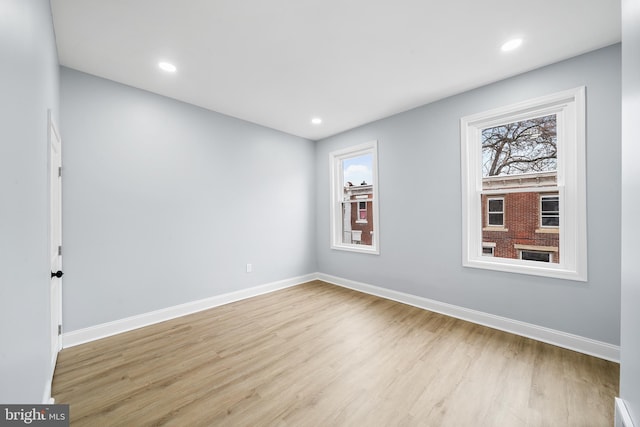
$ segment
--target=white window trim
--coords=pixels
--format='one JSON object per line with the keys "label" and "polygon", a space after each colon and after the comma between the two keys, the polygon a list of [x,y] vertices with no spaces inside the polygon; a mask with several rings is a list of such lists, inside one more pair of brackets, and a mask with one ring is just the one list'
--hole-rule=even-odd
{"label": "white window trim", "polygon": [[[379,232],[378,193],[378,177],[377,140],[368,142],[329,153],[330,172],[331,180],[330,208],[331,249],[373,254],[379,254]],[[352,244],[342,243],[342,203],[344,179],[341,164],[342,160],[353,157],[359,156],[365,154],[372,154],[372,185],[373,189],[372,198],[366,200],[371,202],[371,212],[373,220],[372,245]],[[357,203],[362,200],[357,200]]]}
{"label": "white window trim", "polygon": [[[585,86],[568,90],[461,118],[461,149],[463,266],[581,281],[587,281],[586,187],[585,109]],[[480,139],[482,129],[528,118],[556,113],[558,120],[558,140],[562,141],[558,146],[557,190],[560,197],[560,247],[562,251],[561,264],[531,265],[517,259],[482,257],[482,211],[480,202],[482,193],[482,157]]]}

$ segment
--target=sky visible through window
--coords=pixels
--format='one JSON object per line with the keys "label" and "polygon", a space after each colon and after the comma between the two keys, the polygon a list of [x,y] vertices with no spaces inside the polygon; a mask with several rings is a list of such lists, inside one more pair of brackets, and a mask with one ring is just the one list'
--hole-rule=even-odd
{"label": "sky visible through window", "polygon": [[371,153],[363,155],[349,158],[342,161],[343,175],[344,185],[346,186],[349,181],[355,186],[360,185],[364,182],[371,185],[373,180],[372,177],[373,173],[372,171],[373,157]]}

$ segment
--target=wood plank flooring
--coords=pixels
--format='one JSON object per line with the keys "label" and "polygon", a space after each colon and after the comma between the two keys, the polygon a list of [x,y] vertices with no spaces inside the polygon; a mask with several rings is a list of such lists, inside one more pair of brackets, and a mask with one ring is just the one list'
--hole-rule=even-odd
{"label": "wood plank flooring", "polygon": [[67,349],[60,352],[52,389],[57,403],[69,403],[72,426],[428,426],[568,426],[591,427],[613,425],[614,398],[618,393],[619,368],[617,364],[427,311],[316,281]]}

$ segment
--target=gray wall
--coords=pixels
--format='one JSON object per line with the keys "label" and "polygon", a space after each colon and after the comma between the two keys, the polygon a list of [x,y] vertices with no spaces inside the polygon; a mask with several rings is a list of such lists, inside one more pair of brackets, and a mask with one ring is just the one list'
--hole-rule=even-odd
{"label": "gray wall", "polygon": [[0,144],[0,197],[0,256],[1,262],[0,297],[0,403],[41,403],[50,372],[49,303],[49,289],[48,220],[49,216],[47,110],[52,109],[55,117],[58,107],[58,66],[49,0],[3,0],[0,15],[0,56],[2,63],[0,70],[0,114],[2,137]]}
{"label": "gray wall", "polygon": [[[615,344],[619,343],[620,285],[620,46],[614,46],[469,92],[358,128],[315,144],[311,142],[71,70],[62,69],[63,106],[60,121],[64,147],[64,235],[65,243],[64,319],[66,332],[214,295],[318,271],[557,329]],[[588,88],[588,166],[589,282],[583,283],[461,268],[459,122],[461,116],[583,84]],[[5,66],[0,69],[0,114],[4,136],[0,143],[2,211],[0,250],[3,274],[0,289],[0,403],[40,402],[49,377],[49,312],[47,108],[58,116],[58,68],[48,0],[4,0],[0,23],[0,56]],[[375,256],[329,250],[328,151],[377,138],[380,152],[381,256]],[[633,304],[639,301],[637,260],[638,174],[636,163],[638,130],[627,122],[625,129],[624,195],[623,290],[624,295],[621,392],[637,422],[640,413],[638,315]],[[625,17],[625,112],[638,107],[638,56],[638,12]],[[245,274],[245,263],[253,263],[255,273]]]}
{"label": "gray wall", "polygon": [[640,271],[639,265],[640,253],[640,221],[640,169],[637,162],[640,157],[640,129],[637,124],[640,113],[640,0],[622,0],[622,38],[623,42],[622,59],[622,188],[622,305],[621,328],[621,367],[620,396],[624,400],[636,426],[640,426]]}
{"label": "gray wall", "polygon": [[[316,268],[315,243],[314,142],[306,140],[66,68],[61,68],[61,113],[63,125],[63,224],[65,273],[63,300],[63,322],[67,332],[187,302],[315,272]],[[246,263],[253,263],[253,273],[246,273]]]}
{"label": "gray wall", "polygon": [[[318,142],[316,149],[317,189],[318,270],[325,273],[522,321],[614,344],[619,344],[620,288],[620,44],[609,47],[387,118]],[[461,242],[460,117],[574,87],[587,86],[587,130],[588,246],[589,280],[585,283],[461,267]],[[337,251],[329,249],[329,175],[328,152],[360,143],[377,138],[379,145],[380,226],[380,256]]]}

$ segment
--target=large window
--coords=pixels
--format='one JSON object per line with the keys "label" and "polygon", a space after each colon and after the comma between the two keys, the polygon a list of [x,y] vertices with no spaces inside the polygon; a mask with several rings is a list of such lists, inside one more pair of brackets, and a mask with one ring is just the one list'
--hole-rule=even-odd
{"label": "large window", "polygon": [[379,254],[378,234],[377,157],[377,142],[374,141],[330,153],[331,174],[332,180],[331,205],[331,248],[336,249]]}
{"label": "large window", "polygon": [[[581,87],[462,118],[461,129],[463,204],[463,266],[490,269],[585,281],[587,277],[586,257],[585,102],[585,88]],[[492,247],[493,257],[488,257],[487,241],[496,244]]]}

